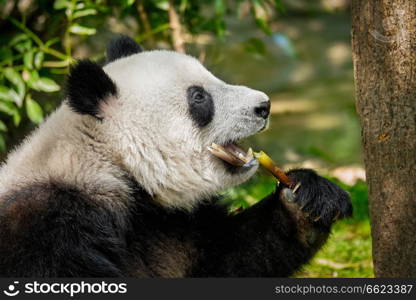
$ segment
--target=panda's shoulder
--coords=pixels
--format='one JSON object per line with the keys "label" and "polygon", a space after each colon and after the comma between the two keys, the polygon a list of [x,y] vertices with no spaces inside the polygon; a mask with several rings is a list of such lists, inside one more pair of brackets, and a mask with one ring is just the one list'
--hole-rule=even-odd
{"label": "panda's shoulder", "polygon": [[[37,183],[17,189],[0,198],[0,254],[0,276],[8,274],[29,276],[51,274],[56,277],[89,276],[95,277],[104,276],[121,276],[120,268],[124,267],[126,254],[123,228],[121,224],[120,217],[110,209],[106,209],[101,203],[95,202],[77,188],[63,184],[49,183],[41,184]],[[18,264],[24,266],[20,269],[15,269]]]}
{"label": "panda's shoulder", "polygon": [[22,219],[25,219],[31,215],[40,213],[46,210],[52,197],[55,193],[55,190],[47,184],[34,183],[18,187],[13,187],[0,197],[0,215],[3,221],[9,219],[17,222]]}
{"label": "panda's shoulder", "polygon": [[55,224],[52,226],[62,225],[72,222],[78,222],[84,220],[89,220],[93,226],[92,216],[104,214],[106,210],[90,197],[77,188],[66,184],[54,182],[49,182],[45,183],[35,183],[23,186],[9,191],[0,198],[0,221],[3,225],[7,224],[10,229],[20,229],[23,227],[36,226],[40,224]]}

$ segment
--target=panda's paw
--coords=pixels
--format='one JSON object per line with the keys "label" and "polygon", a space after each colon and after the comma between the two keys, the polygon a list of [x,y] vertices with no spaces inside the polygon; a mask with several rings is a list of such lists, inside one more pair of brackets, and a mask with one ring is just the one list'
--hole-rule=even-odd
{"label": "panda's paw", "polygon": [[352,207],[349,195],[337,185],[318,175],[313,170],[307,169],[296,169],[288,172],[287,174],[296,185],[293,191],[286,188],[282,187],[280,193],[284,201],[288,201],[297,204],[298,207],[304,214],[311,221],[318,225],[329,226],[338,219],[349,217],[352,215]]}

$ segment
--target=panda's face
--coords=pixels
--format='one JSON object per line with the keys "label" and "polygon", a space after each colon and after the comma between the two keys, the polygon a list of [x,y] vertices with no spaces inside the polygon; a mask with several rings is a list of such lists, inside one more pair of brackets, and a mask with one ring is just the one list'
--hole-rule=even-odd
{"label": "panda's face", "polygon": [[263,93],[243,86],[229,85],[217,78],[202,66],[199,61],[189,56],[169,51],[147,51],[116,59],[104,67],[105,72],[115,84],[117,93],[100,104],[99,114],[102,132],[113,152],[118,154],[124,168],[128,170],[148,192],[161,202],[170,206],[185,208],[191,208],[202,198],[208,198],[223,189],[237,185],[249,179],[256,171],[258,166],[255,162],[249,167],[231,167],[210,153],[206,148],[213,143],[224,145],[237,142],[260,131],[266,127],[270,104],[267,96]]}

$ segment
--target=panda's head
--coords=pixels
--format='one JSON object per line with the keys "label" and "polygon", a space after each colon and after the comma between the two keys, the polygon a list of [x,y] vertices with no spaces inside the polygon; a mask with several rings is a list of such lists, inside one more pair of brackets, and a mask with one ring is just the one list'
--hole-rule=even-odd
{"label": "panda's head", "polygon": [[222,145],[235,143],[264,129],[266,125],[270,105],[268,97],[264,93],[242,86],[230,85],[213,76],[196,58],[170,51],[144,51],[131,39],[123,36],[111,42],[107,49],[107,64],[102,68],[91,61],[82,61],[73,68],[68,80],[68,104],[74,112],[94,124],[94,134],[105,143],[106,152],[112,155],[112,159],[138,181],[156,200],[170,207],[192,208],[196,202],[214,195],[223,189],[237,185],[249,179],[256,171],[258,165],[254,164],[250,167],[232,167],[212,155],[207,149],[213,142]]}

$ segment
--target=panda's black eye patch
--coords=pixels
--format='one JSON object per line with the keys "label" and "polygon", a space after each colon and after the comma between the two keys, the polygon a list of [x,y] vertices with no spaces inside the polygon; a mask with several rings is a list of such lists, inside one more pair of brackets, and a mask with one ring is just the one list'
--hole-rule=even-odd
{"label": "panda's black eye patch", "polygon": [[203,127],[207,125],[212,121],[214,114],[215,108],[214,110],[214,105],[212,97],[203,87],[199,86],[192,86],[187,89],[187,97],[190,115],[193,120],[199,127]]}
{"label": "panda's black eye patch", "polygon": [[193,101],[201,102],[205,100],[203,99],[207,98],[205,96],[204,91],[201,91],[198,89],[193,92],[192,97],[195,100]]}

